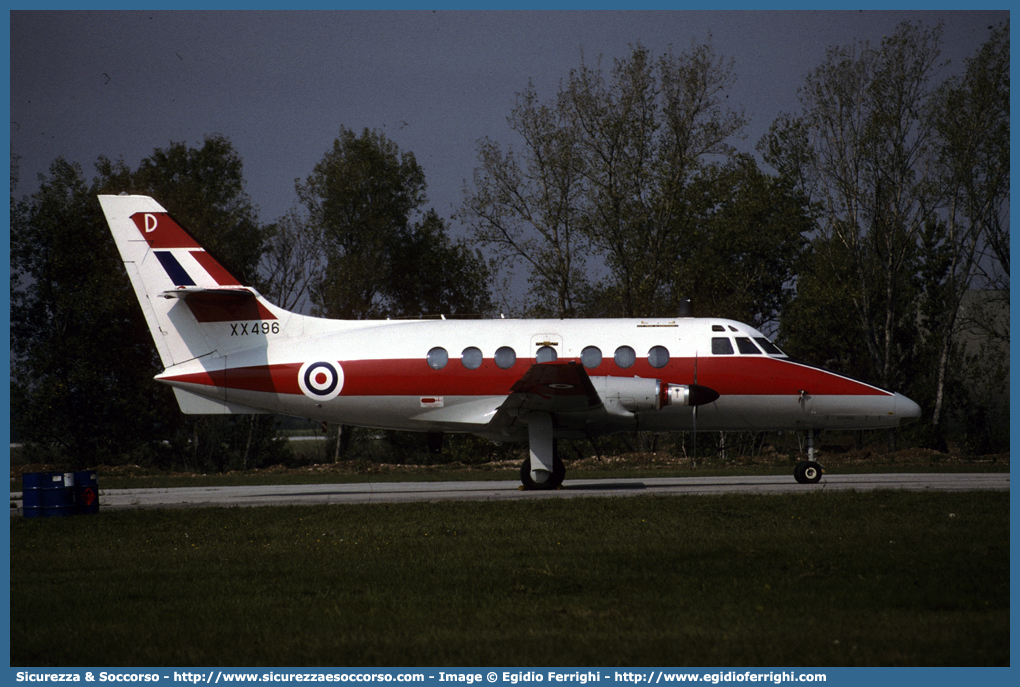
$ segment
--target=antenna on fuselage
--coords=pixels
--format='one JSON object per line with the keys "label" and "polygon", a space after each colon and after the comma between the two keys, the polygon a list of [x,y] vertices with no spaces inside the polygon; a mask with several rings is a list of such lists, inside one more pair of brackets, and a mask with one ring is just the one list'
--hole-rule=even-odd
{"label": "antenna on fuselage", "polygon": [[694,318],[694,310],[692,298],[684,296],[680,300],[677,317],[682,318]]}

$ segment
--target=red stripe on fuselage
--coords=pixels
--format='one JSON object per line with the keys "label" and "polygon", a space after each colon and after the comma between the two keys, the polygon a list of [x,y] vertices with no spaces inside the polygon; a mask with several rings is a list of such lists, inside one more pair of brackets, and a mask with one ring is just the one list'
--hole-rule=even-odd
{"label": "red stripe on fuselage", "polygon": [[[432,370],[424,359],[340,361],[344,371],[344,383],[341,396],[469,396],[506,395],[535,361],[521,358],[510,369],[500,369],[492,359],[486,359],[478,369],[468,370],[454,359],[442,370]],[[722,395],[812,395],[889,396],[889,392],[830,372],[782,359],[745,356],[703,357],[697,360],[698,384],[715,390]],[[217,373],[201,373],[170,377],[163,380],[282,394],[302,394],[297,380],[300,363],[231,368]],[[674,384],[693,384],[696,360],[677,358],[661,369],[654,368],[645,361],[639,361],[629,368],[621,369],[610,360],[604,360],[600,366],[586,370],[590,376],[640,377],[657,379]]]}
{"label": "red stripe on fuselage", "polygon": [[216,370],[214,371],[206,371],[195,373],[183,374],[170,377],[159,377],[160,381],[182,383],[217,387],[221,387],[225,386],[225,378],[222,370]]}
{"label": "red stripe on fuselage", "polygon": [[298,384],[298,374],[301,364],[283,364],[281,365],[266,365],[230,368],[225,370],[206,371],[159,378],[163,382],[192,384],[271,393],[298,394],[302,393]]}
{"label": "red stripe on fuselage", "polygon": [[290,364],[231,368],[225,370],[226,384],[228,388],[286,394],[302,394],[298,381],[298,374],[302,364]]}

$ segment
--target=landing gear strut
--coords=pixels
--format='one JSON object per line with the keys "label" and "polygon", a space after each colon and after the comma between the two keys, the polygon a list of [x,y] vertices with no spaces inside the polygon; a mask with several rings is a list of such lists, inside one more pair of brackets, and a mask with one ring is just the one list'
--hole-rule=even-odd
{"label": "landing gear strut", "polygon": [[565,475],[565,467],[559,457],[553,433],[553,423],[550,413],[531,413],[528,418],[529,444],[529,456],[521,466],[521,482],[525,490],[549,490],[558,488],[563,482]]}
{"label": "landing gear strut", "polygon": [[798,463],[794,471],[795,480],[799,483],[804,484],[811,484],[819,482],[821,478],[823,470],[822,466],[816,461],[814,453],[814,437],[815,431],[812,429],[807,431],[808,449],[808,460]]}

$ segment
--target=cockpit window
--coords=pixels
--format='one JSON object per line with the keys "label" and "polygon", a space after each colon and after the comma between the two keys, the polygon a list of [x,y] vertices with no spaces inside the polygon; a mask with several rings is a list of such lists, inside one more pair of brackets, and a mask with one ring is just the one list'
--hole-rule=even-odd
{"label": "cockpit window", "polygon": [[748,337],[737,337],[736,341],[740,354],[751,354],[760,355],[761,352]]}
{"label": "cockpit window", "polygon": [[734,353],[731,341],[728,337],[712,337],[712,353],[715,355],[730,355]]}
{"label": "cockpit window", "polygon": [[773,355],[786,356],[781,350],[765,337],[755,337],[755,340],[768,355]]}

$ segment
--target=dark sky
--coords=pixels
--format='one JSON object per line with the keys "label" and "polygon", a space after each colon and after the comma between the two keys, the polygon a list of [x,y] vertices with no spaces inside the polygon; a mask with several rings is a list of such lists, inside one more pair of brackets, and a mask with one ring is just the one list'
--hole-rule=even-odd
{"label": "dark sky", "polygon": [[605,64],[629,54],[631,45],[640,42],[656,55],[711,40],[718,54],[734,57],[738,81],[729,98],[734,107],[743,108],[751,121],[742,147],[750,151],[780,111],[797,111],[796,93],[806,74],[822,61],[827,47],[867,40],[876,45],[902,21],[945,22],[944,56],[957,71],[988,37],[990,26],[1008,19],[1009,12],[870,11],[450,12],[11,12],[11,149],[20,157],[18,197],[35,190],[35,180],[58,156],[81,163],[89,179],[98,155],[123,160],[133,168],[155,149],[179,140],[198,147],[206,134],[220,133],[230,138],[243,161],[248,190],[263,222],[273,221],[295,203],[294,179],[306,177],[331,146],[341,124],[357,132],[366,127],[382,131],[403,150],[413,152],[427,175],[429,203],[448,218],[461,202],[464,179],[470,179],[477,163],[476,142],[484,136],[516,144],[505,122],[516,96],[532,79],[543,99],[551,99],[570,69],[603,56]]}

